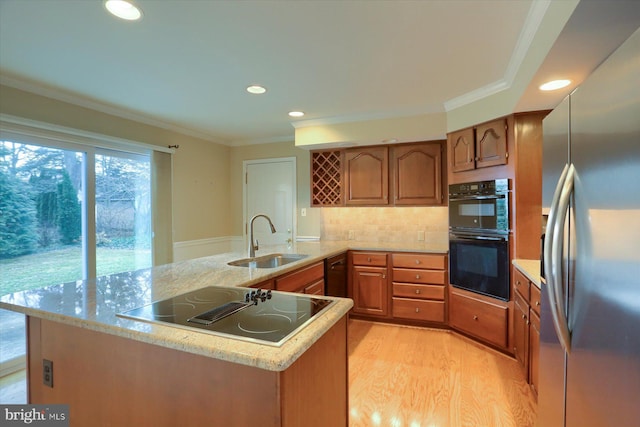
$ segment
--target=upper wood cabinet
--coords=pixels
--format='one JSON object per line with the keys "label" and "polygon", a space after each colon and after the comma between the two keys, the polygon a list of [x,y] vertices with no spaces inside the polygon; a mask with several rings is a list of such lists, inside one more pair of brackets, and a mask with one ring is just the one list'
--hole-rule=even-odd
{"label": "upper wood cabinet", "polygon": [[394,205],[439,205],[444,203],[443,192],[443,180],[442,163],[443,145],[437,142],[429,142],[415,144],[391,146],[391,157],[392,197]]}
{"label": "upper wood cabinet", "polygon": [[344,153],[340,150],[320,150],[311,152],[311,206],[340,206],[344,204],[343,195],[343,170],[342,166],[343,162],[342,157]]}
{"label": "upper wood cabinet", "polygon": [[473,127],[450,133],[448,139],[450,148],[451,164],[452,172],[461,172],[480,168],[507,164],[507,158],[508,160],[507,127],[506,119],[502,118]]}
{"label": "upper wood cabinet", "polygon": [[388,166],[389,162],[388,157],[389,150],[387,146],[374,146],[349,149],[345,150],[345,204],[358,206],[369,205],[386,205],[389,203],[388,194]]}
{"label": "upper wood cabinet", "polygon": [[445,204],[444,190],[446,185],[446,141],[430,141],[425,142],[391,145],[368,146],[341,150],[315,150],[311,152],[311,206],[386,206],[391,205],[406,206],[410,205],[437,206]]}
{"label": "upper wood cabinet", "polygon": [[458,172],[475,169],[475,153],[474,128],[469,128],[450,133],[448,137],[450,149],[451,167],[452,172]]}

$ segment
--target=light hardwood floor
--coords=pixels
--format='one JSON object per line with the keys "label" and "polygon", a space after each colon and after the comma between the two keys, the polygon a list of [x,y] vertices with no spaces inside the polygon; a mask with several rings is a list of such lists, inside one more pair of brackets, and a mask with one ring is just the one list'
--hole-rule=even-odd
{"label": "light hardwood floor", "polygon": [[526,427],[535,423],[536,404],[532,393],[514,359],[480,345],[466,338],[445,330],[415,328],[362,321],[351,319],[349,327],[349,390],[350,426],[431,427],[497,427],[501,426]]}

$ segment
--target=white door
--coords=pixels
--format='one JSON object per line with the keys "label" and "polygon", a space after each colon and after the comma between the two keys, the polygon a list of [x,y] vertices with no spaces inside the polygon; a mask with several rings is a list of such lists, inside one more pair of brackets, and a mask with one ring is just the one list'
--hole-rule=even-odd
{"label": "white door", "polygon": [[266,245],[285,244],[295,237],[295,217],[296,207],[295,203],[296,185],[296,158],[279,158],[244,161],[245,180],[244,191],[244,201],[245,241],[248,248],[249,223],[252,217],[257,214],[265,214],[271,219],[276,229],[276,233],[271,233],[268,222],[265,218],[257,218],[254,222],[254,239],[258,240],[260,248],[256,255],[269,253],[264,250]]}

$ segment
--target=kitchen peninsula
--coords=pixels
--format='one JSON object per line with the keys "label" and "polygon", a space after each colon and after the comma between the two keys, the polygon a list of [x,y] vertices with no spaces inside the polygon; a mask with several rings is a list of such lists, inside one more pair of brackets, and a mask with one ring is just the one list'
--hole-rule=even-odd
{"label": "kitchen peninsula", "polygon": [[[351,299],[320,297],[333,301],[280,347],[124,318],[117,314],[209,286],[236,287],[252,287],[359,246],[354,242],[328,242],[298,243],[291,251],[309,256],[278,268],[259,269],[228,266],[226,262],[245,257],[244,253],[229,253],[102,277],[94,280],[73,282],[4,296],[0,299],[0,307],[27,314],[29,403],[69,403],[72,425],[201,425],[250,426],[260,420],[260,425],[270,426],[325,425],[347,425],[348,416],[347,335],[347,315],[353,304]],[[407,250],[441,252],[442,247],[431,247],[423,242]],[[47,377],[44,361],[52,361],[52,377]],[[379,249],[401,250],[386,242]],[[52,381],[52,387],[44,384],[46,378]],[[374,245],[366,244],[367,249],[378,249]],[[265,250],[257,255],[276,251]]]}

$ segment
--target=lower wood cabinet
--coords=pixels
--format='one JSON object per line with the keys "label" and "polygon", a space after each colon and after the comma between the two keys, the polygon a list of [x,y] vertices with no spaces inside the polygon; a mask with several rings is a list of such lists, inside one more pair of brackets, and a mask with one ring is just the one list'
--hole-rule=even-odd
{"label": "lower wood cabinet", "polygon": [[275,278],[275,290],[282,291],[304,293],[320,295],[324,295],[324,262],[321,261],[311,265]]}
{"label": "lower wood cabinet", "polygon": [[387,271],[386,267],[376,267],[354,266],[352,270],[353,284],[353,297],[354,303],[353,312],[363,314],[377,316],[388,316],[388,288]]}
{"label": "lower wood cabinet", "polygon": [[447,281],[446,264],[446,256],[438,254],[425,254],[393,253],[392,258],[392,317],[398,319],[407,319],[416,321],[444,323],[446,318],[445,305],[445,285]]}
{"label": "lower wood cabinet", "polygon": [[466,291],[451,287],[450,289],[449,310],[449,323],[451,327],[471,335],[506,351],[508,347],[508,308],[507,303],[495,300],[495,302],[476,294]]}
{"label": "lower wood cabinet", "polygon": [[529,383],[537,396],[539,383],[539,363],[540,341],[540,290],[537,286],[533,285],[531,286],[530,309],[529,342]]}

